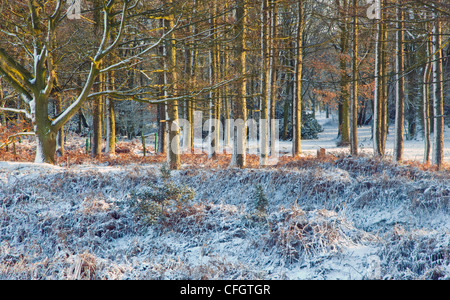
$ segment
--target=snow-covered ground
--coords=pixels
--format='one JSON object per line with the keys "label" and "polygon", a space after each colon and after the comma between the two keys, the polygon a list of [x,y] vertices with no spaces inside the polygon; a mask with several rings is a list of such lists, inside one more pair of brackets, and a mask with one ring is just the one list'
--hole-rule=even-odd
{"label": "snow-covered ground", "polygon": [[[175,191],[182,185],[195,190],[195,198],[187,207],[175,211],[157,224],[149,225],[138,219],[130,204],[132,196],[162,184],[161,164],[133,164],[112,166],[90,163],[55,166],[30,163],[0,162],[0,279],[383,279],[450,279],[450,175],[448,171],[438,172],[422,171],[412,166],[394,164],[388,159],[372,159],[370,155],[354,158],[342,155],[334,161],[306,159],[287,163],[278,168],[238,169],[230,168],[214,169],[184,163],[181,171],[172,171],[168,190]],[[330,153],[341,153],[349,150],[336,147],[336,125],[334,120],[321,118],[325,130],[318,140],[302,141],[303,153],[315,155],[318,148],[323,147]],[[423,141],[405,141],[405,158],[421,160]],[[268,201],[265,215],[258,214],[254,208],[257,184],[261,186]],[[362,152],[371,153],[370,127],[359,128],[359,142]],[[446,128],[446,161],[449,162],[449,129]],[[281,142],[280,149],[289,153],[289,143]],[[389,153],[394,146],[389,135],[387,147]]]}
{"label": "snow-covered ground", "polygon": [[[318,113],[317,118],[318,122],[323,126],[325,132],[319,133],[319,140],[306,140],[302,141],[302,151],[309,154],[315,154],[319,148],[325,148],[330,153],[336,153],[349,152],[348,147],[337,147],[336,144],[338,132],[338,122],[336,116],[332,115],[328,120],[323,113]],[[420,131],[417,135],[416,139],[410,140],[404,139],[404,159],[422,162],[424,154],[424,142]],[[361,153],[372,155],[373,153],[372,131],[370,125],[366,126],[358,127],[358,144]],[[450,128],[446,124],[444,131],[444,142],[445,146],[444,155],[446,162],[450,162]],[[391,125],[386,144],[386,156],[393,156],[394,144],[394,129]],[[283,143],[283,150],[290,153],[291,146],[287,143]],[[431,137],[431,141],[433,141],[433,134]]]}
{"label": "snow-covered ground", "polygon": [[[115,167],[80,165],[69,168],[28,163],[0,162],[0,279],[255,279],[450,279],[450,178],[448,173],[421,171],[411,167],[394,165],[387,161],[364,158],[342,158],[333,163],[313,162],[304,166],[294,164],[278,169],[204,169],[194,166],[172,172],[170,181],[176,185],[185,185],[194,189],[196,197],[187,208],[175,212],[162,222],[155,225],[147,225],[137,219],[130,206],[130,196],[163,181],[158,165],[131,165]],[[262,217],[256,213],[254,206],[257,184],[261,185],[268,200],[266,215]]]}

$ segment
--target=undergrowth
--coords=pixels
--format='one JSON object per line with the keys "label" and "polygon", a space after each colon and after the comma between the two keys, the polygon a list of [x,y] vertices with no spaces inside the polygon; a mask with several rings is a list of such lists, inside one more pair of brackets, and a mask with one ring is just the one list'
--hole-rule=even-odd
{"label": "undergrowth", "polygon": [[193,189],[185,185],[178,184],[171,180],[170,170],[164,165],[161,169],[161,177],[155,182],[148,182],[146,186],[140,189],[132,191],[128,203],[131,210],[138,220],[150,225],[162,222],[173,214],[178,214],[183,211],[187,211],[190,204],[195,197],[195,193]]}

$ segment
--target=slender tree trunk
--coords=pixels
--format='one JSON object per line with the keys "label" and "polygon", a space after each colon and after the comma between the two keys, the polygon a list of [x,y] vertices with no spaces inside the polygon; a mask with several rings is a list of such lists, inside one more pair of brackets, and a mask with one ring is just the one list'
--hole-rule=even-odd
{"label": "slender tree trunk", "polygon": [[[93,132],[92,155],[93,157],[97,157],[101,155],[102,141],[102,115],[103,97],[99,96],[94,99],[93,106]],[[103,89],[103,77],[102,73],[99,77],[99,83],[97,84],[96,91],[100,93]]]}
{"label": "slender tree trunk", "polygon": [[[424,163],[429,163],[431,156],[431,140],[430,136],[431,130],[430,99],[430,82],[432,67],[432,62],[427,62],[425,65],[423,79],[424,77],[423,90],[423,118],[424,126],[423,124],[424,134]],[[430,57],[432,53],[432,37],[430,36],[427,42],[427,57]]]}
{"label": "slender tree trunk", "polygon": [[[228,86],[224,86],[223,88],[224,101],[223,105],[224,107],[224,116],[225,120],[224,125],[224,147],[229,147],[230,145],[231,134],[230,109],[230,103],[229,90]],[[228,75],[229,63],[229,56],[228,49],[226,46],[224,53],[224,74],[227,79],[229,75],[229,73]]]}
{"label": "slender tree trunk", "polygon": [[262,0],[261,11],[262,31],[261,29],[262,53],[262,66],[261,103],[260,126],[260,165],[266,165],[269,152],[269,110],[268,112],[270,89],[270,62],[269,39],[270,35],[269,30],[269,24],[270,20],[269,15],[269,0]]}
{"label": "slender tree trunk", "polygon": [[[59,79],[55,78],[55,87],[52,93],[54,98],[56,109],[56,114],[58,115],[63,112],[62,99],[61,94],[59,90],[60,89],[58,80]],[[57,138],[56,153],[58,157],[64,156],[64,129],[63,127],[58,131],[57,136]]]}
{"label": "slender tree trunk", "polygon": [[302,95],[302,82],[303,60],[303,37],[304,19],[303,10],[304,0],[299,0],[298,5],[298,14],[297,41],[297,52],[295,74],[295,87],[293,107],[293,156],[298,156],[301,152],[301,127]]}
{"label": "slender tree trunk", "polygon": [[381,105],[381,148],[382,156],[385,156],[386,143],[388,127],[387,126],[387,81],[387,71],[388,67],[387,60],[388,53],[387,52],[387,22],[384,22],[383,25],[382,48],[381,54],[382,56],[381,67],[382,65],[381,82],[381,91],[382,95],[381,100],[382,98]]}
{"label": "slender tree trunk", "polygon": [[269,85],[269,111],[269,117],[271,121],[269,122],[270,130],[270,155],[275,157],[276,153],[276,141],[273,139],[276,135],[275,129],[276,130],[274,121],[276,118],[275,114],[276,94],[277,89],[276,88],[277,75],[275,59],[277,51],[276,52],[277,28],[277,20],[278,16],[277,9],[277,0],[271,0],[271,18],[270,22],[271,26],[270,43],[270,62]]}
{"label": "slender tree trunk", "polygon": [[397,161],[403,161],[403,141],[404,125],[405,95],[405,90],[404,57],[404,26],[403,22],[404,18],[404,14],[402,10],[402,7],[398,6],[397,9],[397,17],[398,21],[397,30],[397,41],[396,46],[397,50],[396,61],[396,74],[397,79],[396,100],[395,133],[394,154],[394,159]]}
{"label": "slender tree trunk", "polygon": [[340,135],[339,146],[348,146],[350,142],[349,133],[349,111],[350,85],[350,78],[347,72],[347,67],[346,56],[349,50],[349,26],[348,22],[346,18],[346,14],[348,10],[348,0],[344,0],[342,7],[339,7],[342,19],[340,27],[341,28],[340,45],[341,50],[340,57],[340,72],[341,102],[339,123],[340,125]]}
{"label": "slender tree trunk", "polygon": [[[106,101],[107,112],[106,125],[106,137],[107,135],[105,153],[114,156],[115,154],[115,140],[116,134],[115,129],[116,125],[115,118],[115,113],[114,100],[109,97]],[[110,89],[113,90],[115,89],[115,73],[111,72],[108,77],[109,77],[109,81]]]}
{"label": "slender tree trunk", "polygon": [[385,44],[387,36],[385,30],[384,22],[382,13],[382,18],[378,22],[376,49],[375,72],[375,83],[374,106],[373,110],[374,114],[373,121],[373,137],[374,155],[379,156],[384,156],[384,139],[386,132],[385,128],[386,124],[385,120],[386,116],[385,112],[386,104],[386,75],[386,65]]}
{"label": "slender tree trunk", "polygon": [[246,101],[247,89],[246,66],[246,54],[245,50],[246,34],[246,0],[236,0],[237,5],[236,10],[237,23],[235,27],[236,38],[237,70],[238,74],[242,76],[237,89],[237,99],[233,103],[234,131],[234,139],[233,152],[232,165],[235,165],[240,168],[246,168],[247,129],[246,121],[247,117]]}
{"label": "slender tree trunk", "polygon": [[435,53],[433,71],[433,82],[434,90],[433,88],[434,112],[434,134],[433,157],[433,164],[437,165],[439,171],[443,169],[444,155],[444,105],[443,82],[443,51],[441,48],[442,44],[441,29],[441,22],[437,13],[436,15],[437,18],[434,25],[433,38],[433,53]]}
{"label": "slender tree trunk", "polygon": [[[167,140],[166,107],[166,103],[157,103],[157,118],[158,126],[157,139],[158,137],[157,146],[157,154],[167,154]],[[164,99],[166,95],[165,87],[166,89],[166,71],[162,72],[159,72],[157,78],[158,78],[159,92],[159,96]],[[162,59],[162,64],[161,69],[166,70],[166,46],[162,45],[158,47],[159,54]],[[161,27],[165,27],[164,21],[165,20],[161,20]]]}
{"label": "slender tree trunk", "polygon": [[358,114],[358,20],[357,11],[358,13],[357,4],[357,0],[353,0],[353,11],[354,15],[353,22],[354,20],[353,29],[353,53],[352,62],[353,80],[352,91],[351,114],[350,118],[351,120],[350,145],[351,151],[351,155],[358,155],[358,140],[357,136]]}
{"label": "slender tree trunk", "polygon": [[[210,144],[209,153],[209,157],[213,158],[217,158],[217,153],[219,149],[219,140],[220,128],[219,124],[220,120],[218,118],[220,114],[220,106],[218,94],[218,89],[212,89],[209,94],[210,100],[210,111],[209,130]],[[219,74],[218,49],[216,29],[216,23],[217,5],[215,1],[213,1],[211,10],[210,21],[210,28],[212,32],[212,43],[211,47],[209,51],[209,62],[210,64],[209,69],[210,85],[214,86],[218,81]]]}
{"label": "slender tree trunk", "polygon": [[[4,78],[0,77],[0,108],[4,108],[6,103],[6,102],[4,99],[3,83],[2,79]],[[7,126],[6,121],[6,116],[4,111],[1,111],[0,114],[0,126]]]}
{"label": "slender tree trunk", "polygon": [[[180,169],[181,165],[180,154],[181,149],[180,146],[180,128],[178,120],[178,101],[172,100],[167,102],[167,114],[168,118],[167,122],[168,130],[168,153],[167,158],[170,169]],[[178,87],[178,76],[176,66],[177,66],[176,53],[176,41],[174,31],[170,35],[170,39],[168,43],[168,51],[167,55],[168,61],[168,81],[171,85],[171,97],[176,96]],[[172,13],[168,19],[167,23],[170,29],[175,26],[174,21],[174,16]]]}
{"label": "slender tree trunk", "polygon": [[[101,155],[102,141],[102,116],[103,96],[96,96],[93,102],[93,131],[92,150],[91,157],[97,157]],[[102,22],[101,13],[100,15],[101,0],[94,0],[94,22],[95,20],[94,29],[94,33],[99,34],[100,30],[100,26]],[[98,77],[98,83],[94,85],[95,92],[99,92],[103,91],[104,74],[100,74]]]}

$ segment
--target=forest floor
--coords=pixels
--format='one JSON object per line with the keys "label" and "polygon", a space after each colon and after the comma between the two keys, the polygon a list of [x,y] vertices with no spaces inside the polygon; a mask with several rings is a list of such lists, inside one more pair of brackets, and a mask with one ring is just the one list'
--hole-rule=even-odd
{"label": "forest floor", "polygon": [[[119,148],[126,151],[114,158],[89,159],[84,153],[83,140],[75,140],[67,145],[68,153],[56,166],[31,163],[32,150],[27,148],[27,140],[17,147],[16,161],[8,161],[10,153],[1,153],[0,176],[0,279],[450,279],[450,171],[435,172],[431,167],[415,162],[396,164],[388,159],[374,159],[368,154],[353,158],[332,144],[335,126],[325,124],[325,131],[318,141],[304,141],[303,148],[314,153],[318,146],[326,148],[328,155],[320,158],[306,155],[298,159],[281,157],[277,166],[258,168],[256,156],[249,156],[249,169],[242,170],[228,167],[230,155],[220,155],[216,161],[209,161],[206,155],[183,155],[183,170],[167,172],[161,167],[166,158],[150,154],[143,159],[139,142],[119,142]],[[155,223],[146,223],[146,216],[154,214],[156,210],[136,210],[136,199],[142,203],[153,190],[177,199],[183,198],[188,189],[196,194],[191,201],[184,203],[173,201],[159,211]],[[259,198],[267,198],[268,202],[259,211],[255,207]],[[416,147],[407,155],[421,156]]]}

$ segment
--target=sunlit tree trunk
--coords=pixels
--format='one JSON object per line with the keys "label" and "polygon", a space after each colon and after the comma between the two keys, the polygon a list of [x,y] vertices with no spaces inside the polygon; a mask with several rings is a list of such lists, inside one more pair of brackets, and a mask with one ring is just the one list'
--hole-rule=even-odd
{"label": "sunlit tree trunk", "polygon": [[247,118],[246,101],[247,89],[246,66],[246,54],[245,50],[246,32],[246,0],[236,0],[236,13],[237,23],[235,27],[236,40],[237,68],[238,75],[242,76],[237,88],[237,99],[233,102],[234,132],[234,139],[233,150],[232,165],[235,165],[240,168],[245,168],[246,166],[247,129],[246,122]]}
{"label": "sunlit tree trunk", "polygon": [[[172,100],[167,102],[167,125],[168,134],[167,161],[170,169],[180,169],[181,165],[180,152],[181,151],[180,144],[180,128],[178,120],[178,100]],[[167,66],[168,70],[167,74],[168,78],[168,82],[171,86],[170,91],[170,96],[173,97],[177,95],[178,81],[176,51],[176,41],[174,31],[169,35],[169,40],[167,44]],[[174,28],[174,15],[173,13],[169,15],[167,22],[169,28]]]}
{"label": "sunlit tree trunk", "polygon": [[299,0],[297,4],[298,4],[298,21],[296,42],[297,44],[297,52],[295,74],[294,72],[295,80],[295,86],[293,108],[293,148],[292,152],[293,156],[298,156],[301,152],[301,129],[302,93],[302,82],[303,60],[303,40],[304,18],[303,10],[304,0]]}
{"label": "sunlit tree trunk", "polygon": [[[114,156],[115,154],[115,139],[116,135],[115,128],[116,126],[114,101],[110,96],[106,101],[107,116],[106,121],[106,146],[105,153]],[[109,79],[109,88],[114,91],[115,87],[115,72],[111,72],[108,77]]]}

